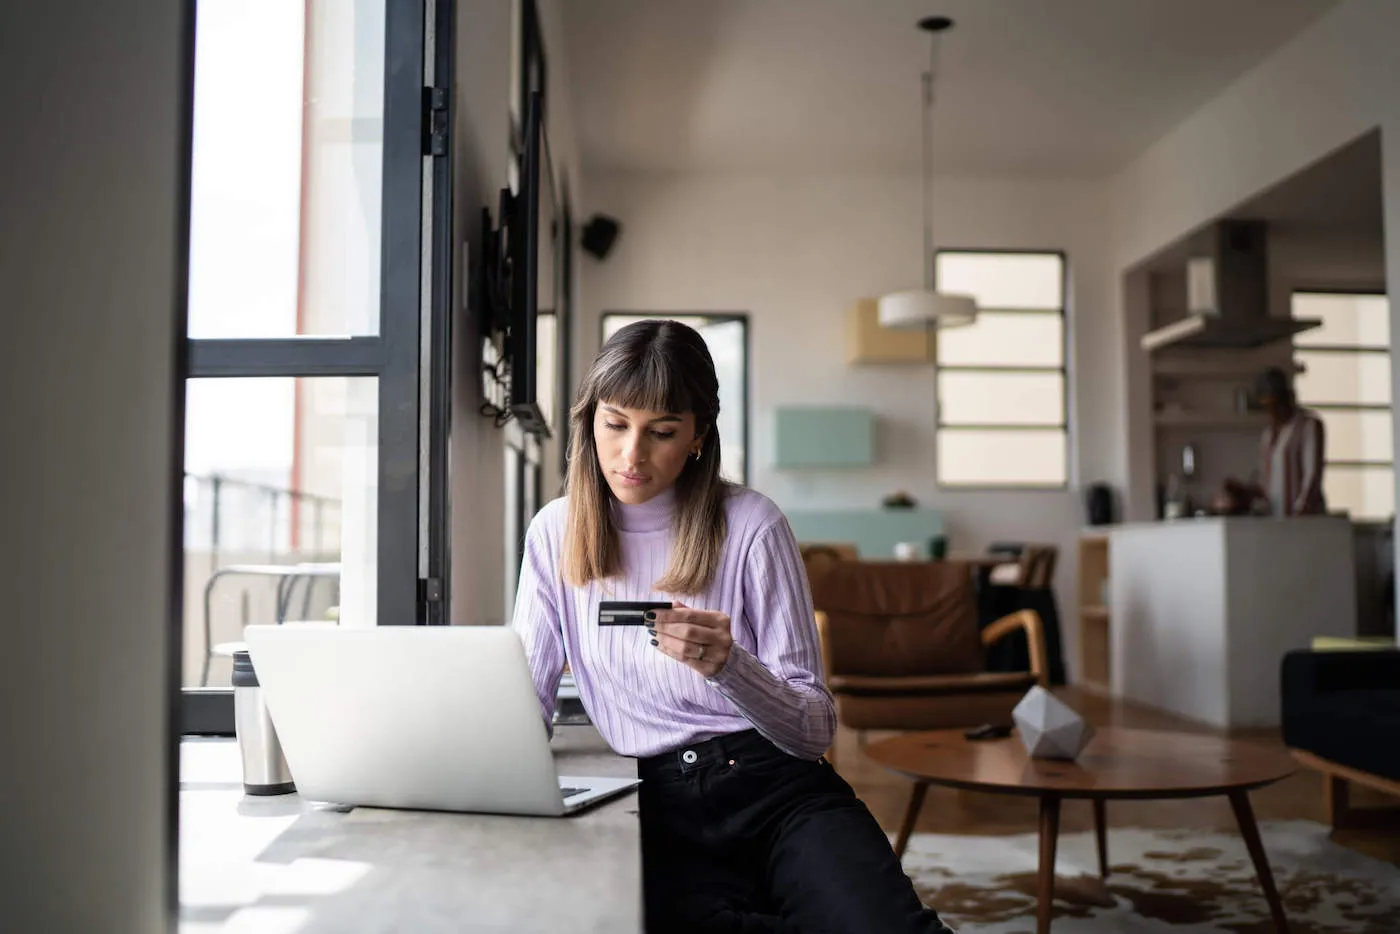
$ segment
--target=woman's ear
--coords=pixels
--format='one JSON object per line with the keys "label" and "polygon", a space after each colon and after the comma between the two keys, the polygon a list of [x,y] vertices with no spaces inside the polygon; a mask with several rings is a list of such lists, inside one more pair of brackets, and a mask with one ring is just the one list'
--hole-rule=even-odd
{"label": "woman's ear", "polygon": [[704,441],[708,434],[709,426],[705,425],[697,428],[695,440],[691,450],[692,456],[698,458],[703,452]]}

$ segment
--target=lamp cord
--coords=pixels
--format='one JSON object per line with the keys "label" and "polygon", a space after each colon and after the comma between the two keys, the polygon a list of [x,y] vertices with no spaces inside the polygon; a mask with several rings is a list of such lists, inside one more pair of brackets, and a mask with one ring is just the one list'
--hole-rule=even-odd
{"label": "lamp cord", "polygon": [[922,173],[924,240],[923,268],[925,288],[931,292],[934,287],[934,254],[931,201],[932,173],[932,114],[934,103],[934,82],[938,61],[938,34],[931,35],[929,69],[922,77],[923,101],[923,150]]}

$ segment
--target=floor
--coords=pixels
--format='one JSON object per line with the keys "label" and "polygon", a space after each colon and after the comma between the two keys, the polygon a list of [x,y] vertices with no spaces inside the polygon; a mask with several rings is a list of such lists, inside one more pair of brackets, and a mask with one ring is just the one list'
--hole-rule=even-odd
{"label": "floor", "polygon": [[[1037,804],[1034,798],[999,796],[930,787],[915,832],[991,835],[1033,832],[1037,827]],[[909,782],[860,756],[855,733],[842,729],[836,737],[836,766],[889,832],[898,828],[908,800]],[[1227,799],[1219,798],[1178,801],[1110,802],[1107,812],[1108,824],[1153,829],[1194,827],[1234,831],[1237,825]],[[1400,801],[1365,788],[1352,788],[1353,808],[1379,808],[1363,829],[1337,830],[1333,837],[1337,843],[1400,867]],[[1057,689],[1055,693],[1092,723],[1149,729],[1173,729],[1192,732],[1214,732],[1211,728],[1156,711],[1070,687]],[[1322,777],[1302,769],[1291,777],[1251,795],[1258,820],[1301,819],[1327,823]],[[1062,833],[1092,831],[1092,810],[1087,803],[1067,803],[1061,817]],[[1281,745],[1276,731],[1252,731],[1238,735],[1256,741]],[[869,740],[891,735],[872,732]]]}

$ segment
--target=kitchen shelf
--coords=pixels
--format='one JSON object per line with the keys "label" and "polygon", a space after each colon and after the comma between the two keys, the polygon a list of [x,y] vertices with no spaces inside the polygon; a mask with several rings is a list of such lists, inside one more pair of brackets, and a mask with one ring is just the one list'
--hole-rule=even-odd
{"label": "kitchen shelf", "polygon": [[1080,608],[1079,657],[1074,679],[1075,684],[1100,693],[1109,693],[1111,680],[1111,639],[1109,607],[1099,601],[1107,598],[1109,571],[1110,542],[1105,534],[1082,534],[1079,545],[1079,590],[1081,602]]}
{"label": "kitchen shelf", "polygon": [[[1253,381],[1265,367],[1260,364],[1236,365],[1216,363],[1201,363],[1193,361],[1157,361],[1153,368],[1153,375],[1158,377],[1181,378],[1185,377],[1218,380],[1229,380],[1242,379]],[[1295,362],[1289,370],[1296,375],[1306,372],[1306,368],[1303,364]]]}

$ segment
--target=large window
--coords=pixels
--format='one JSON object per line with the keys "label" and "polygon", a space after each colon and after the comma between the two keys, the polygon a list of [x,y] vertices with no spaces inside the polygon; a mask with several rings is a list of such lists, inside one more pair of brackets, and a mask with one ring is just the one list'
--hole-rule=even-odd
{"label": "large window", "polygon": [[975,324],[939,331],[936,338],[937,446],[937,480],[944,487],[1005,487],[1062,488],[1068,483],[1068,451],[1065,340],[1065,260],[1061,253],[946,250],[935,255],[935,276],[940,291],[973,295],[981,309]]}
{"label": "large window", "polygon": [[1295,292],[1291,300],[1294,317],[1322,320],[1321,326],[1299,334],[1295,342],[1295,359],[1304,368],[1295,381],[1300,403],[1318,414],[1324,422],[1326,435],[1326,462],[1324,490],[1330,510],[1345,510],[1358,520],[1387,520],[1395,513],[1389,306],[1385,295],[1373,293]]}
{"label": "large window", "polygon": [[450,286],[443,248],[450,245],[449,158],[445,138],[424,138],[426,87],[451,78],[450,42],[426,44],[425,10],[433,9],[441,36],[451,8],[407,0],[199,0],[196,13],[192,128],[184,468],[185,553],[183,642],[187,732],[231,732],[230,660],[247,624],[313,621],[362,626],[445,622],[445,332]]}
{"label": "large window", "polygon": [[747,454],[749,445],[748,408],[748,315],[738,314],[639,315],[606,312],[602,317],[602,335],[604,342],[623,327],[635,322],[657,318],[664,318],[686,324],[699,332],[705,341],[715,365],[719,386],[721,410],[718,423],[722,446],[722,476],[734,482],[748,484]]}

